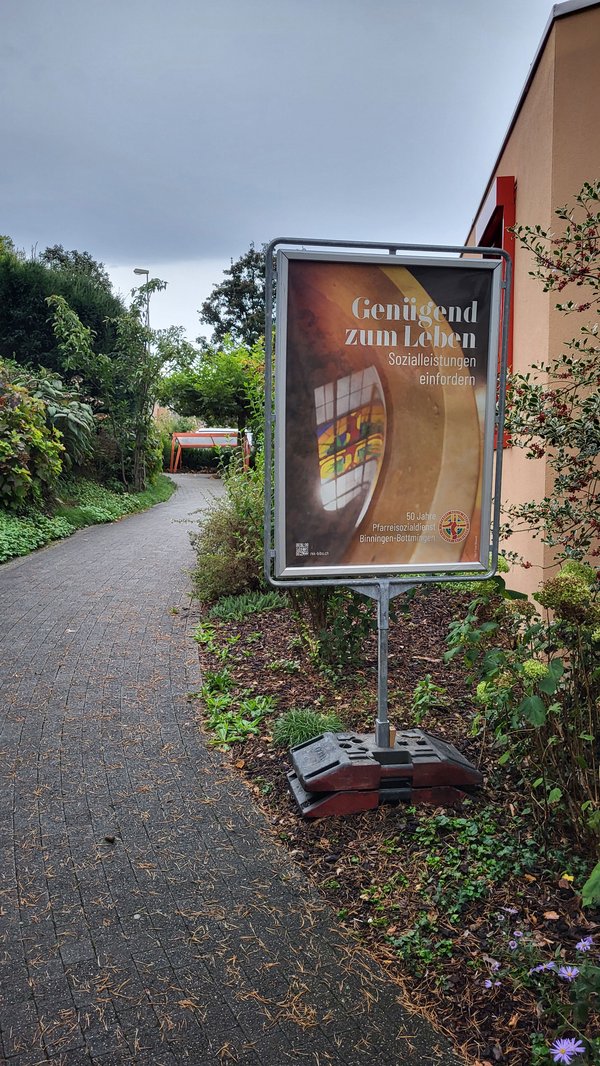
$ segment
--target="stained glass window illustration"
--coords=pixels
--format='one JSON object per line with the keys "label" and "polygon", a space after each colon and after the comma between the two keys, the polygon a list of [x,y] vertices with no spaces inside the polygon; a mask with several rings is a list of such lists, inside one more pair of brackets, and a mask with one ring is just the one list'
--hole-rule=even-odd
{"label": "stained glass window illustration", "polygon": [[340,510],[359,495],[364,495],[363,507],[355,523],[360,522],[372,497],[379,476],[385,447],[386,413],[384,394],[376,368],[372,366],[314,389],[315,399],[321,498],[325,511]]}

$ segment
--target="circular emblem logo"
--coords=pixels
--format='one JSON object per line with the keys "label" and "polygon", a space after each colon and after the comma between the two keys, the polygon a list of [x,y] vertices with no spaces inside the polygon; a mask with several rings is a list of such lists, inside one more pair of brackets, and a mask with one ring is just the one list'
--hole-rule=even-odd
{"label": "circular emblem logo", "polygon": [[441,518],[438,525],[439,533],[443,540],[450,543],[457,543],[465,540],[469,533],[470,529],[470,521],[468,516],[463,511],[453,510],[445,513]]}

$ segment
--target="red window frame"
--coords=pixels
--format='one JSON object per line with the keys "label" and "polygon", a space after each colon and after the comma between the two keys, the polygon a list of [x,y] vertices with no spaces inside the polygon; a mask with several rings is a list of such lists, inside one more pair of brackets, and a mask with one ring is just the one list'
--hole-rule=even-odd
{"label": "red window frame", "polygon": [[[495,179],[475,223],[475,238],[477,246],[501,248],[509,254],[514,265],[515,245],[515,235],[510,231],[516,222],[516,181],[514,176],[502,176]],[[513,332],[514,310],[514,268],[511,279],[507,348],[507,366],[509,373],[513,371]],[[504,448],[510,444],[509,438],[505,433],[503,442]]]}

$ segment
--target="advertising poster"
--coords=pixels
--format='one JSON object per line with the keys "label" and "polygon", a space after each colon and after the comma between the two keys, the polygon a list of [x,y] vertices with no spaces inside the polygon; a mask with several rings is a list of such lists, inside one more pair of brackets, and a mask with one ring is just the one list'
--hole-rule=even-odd
{"label": "advertising poster", "polygon": [[488,569],[495,402],[499,340],[499,309],[502,266],[499,260],[372,256],[284,250],[278,253],[276,384],[275,548],[277,577],[329,576]]}

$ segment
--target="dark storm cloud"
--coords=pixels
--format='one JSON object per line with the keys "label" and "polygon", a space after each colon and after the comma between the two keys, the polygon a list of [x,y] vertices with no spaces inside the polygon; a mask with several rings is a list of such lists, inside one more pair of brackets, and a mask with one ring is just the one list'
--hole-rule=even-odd
{"label": "dark storm cloud", "polygon": [[[500,5],[473,0],[53,0],[5,0],[0,6],[1,138],[4,160],[0,180],[3,220],[0,229],[26,247],[59,242],[116,262],[224,257],[281,234],[409,240],[462,239],[474,211],[551,6],[547,0],[507,0]],[[510,99],[505,93],[507,63],[516,79]]]}

